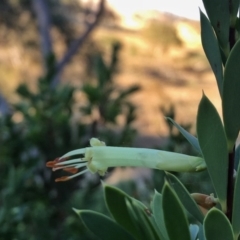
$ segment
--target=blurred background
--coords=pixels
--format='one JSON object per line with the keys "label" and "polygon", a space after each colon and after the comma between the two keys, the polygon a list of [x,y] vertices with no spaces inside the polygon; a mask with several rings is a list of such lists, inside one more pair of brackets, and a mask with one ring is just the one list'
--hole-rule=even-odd
{"label": "blurred background", "polygon": [[[164,116],[169,116],[190,132],[195,135],[195,121],[198,104],[203,90],[219,110],[220,108],[219,96],[213,75],[201,46],[198,10],[183,11],[194,7],[190,1],[181,4],[172,0],[168,5],[162,1],[143,1],[139,4],[129,0],[127,5],[123,1],[53,0],[0,0],[0,188],[0,240],[85,239],[98,239],[87,232],[71,207],[80,209],[87,208],[106,213],[99,176],[90,173],[69,182],[55,183],[54,179],[64,173],[52,172],[45,167],[45,163],[71,150],[88,146],[90,137],[97,137],[110,146],[129,146],[161,149],[196,155],[194,151],[174,127],[165,121]],[[103,180],[110,184],[115,184],[134,197],[139,199],[149,206],[154,189],[161,190],[162,181],[160,172],[143,169],[110,169]],[[209,183],[208,174],[204,173],[178,175],[190,191],[197,191],[209,194],[213,191]]]}

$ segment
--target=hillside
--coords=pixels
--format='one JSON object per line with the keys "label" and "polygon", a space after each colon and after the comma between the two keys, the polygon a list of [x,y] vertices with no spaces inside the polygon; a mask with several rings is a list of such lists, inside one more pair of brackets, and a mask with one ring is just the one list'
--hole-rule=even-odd
{"label": "hillside", "polygon": [[[167,135],[165,122],[159,107],[170,108],[171,103],[176,109],[176,119],[181,123],[195,123],[195,119],[198,105],[202,94],[203,89],[219,110],[220,108],[219,94],[216,87],[215,80],[201,46],[199,22],[189,20],[177,17],[167,14],[159,14],[157,19],[144,20],[145,26],[141,29],[133,31],[110,29],[99,29],[96,33],[94,37],[106,43],[111,41],[118,40],[123,44],[123,48],[121,56],[122,62],[120,73],[117,78],[118,83],[125,86],[137,83],[141,85],[142,89],[132,100],[138,105],[138,120],[136,125],[142,134],[152,136]],[[163,31],[166,27],[176,30],[176,36],[172,36]],[[176,37],[180,40],[180,44],[176,44]],[[160,33],[157,34],[158,29]]]}
{"label": "hillside", "polygon": [[[96,30],[92,36],[92,41],[97,42],[100,48],[109,53],[111,42],[118,41],[122,44],[119,73],[116,77],[116,82],[122,86],[127,86],[138,83],[141,87],[141,91],[134,96],[132,100],[138,107],[137,113],[138,117],[135,125],[141,134],[152,138],[167,135],[167,131],[164,119],[159,107],[163,107],[167,110],[172,104],[176,109],[176,119],[181,123],[195,123],[195,118],[198,105],[203,89],[219,110],[219,97],[214,78],[201,46],[200,35],[200,28],[198,22],[180,18],[170,14],[165,14],[153,11],[137,13],[134,17],[139,23],[139,27],[135,29],[130,29],[123,25],[119,19],[110,24],[105,22]],[[14,91],[19,82],[25,81],[34,86],[37,78],[41,73],[41,60],[40,55],[35,49],[32,53],[24,52],[24,48],[17,44],[4,42],[0,48],[1,52],[0,87],[4,94],[11,101],[16,101]],[[79,83],[79,79],[83,78],[84,66],[84,59],[78,56],[72,62],[66,70],[63,78],[75,84]],[[56,50],[59,57],[63,54],[65,49],[61,39],[61,35],[53,29],[52,33],[57,44]]]}

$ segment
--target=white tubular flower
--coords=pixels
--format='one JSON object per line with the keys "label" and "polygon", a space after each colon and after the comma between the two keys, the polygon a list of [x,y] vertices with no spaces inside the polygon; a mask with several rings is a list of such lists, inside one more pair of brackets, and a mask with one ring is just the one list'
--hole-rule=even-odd
{"label": "white tubular flower", "polygon": [[[205,161],[201,157],[197,157],[176,153],[158,150],[139,148],[115,147],[109,147],[105,146],[105,143],[93,137],[90,141],[91,147],[83,148],[69,152],[61,157],[47,163],[47,167],[51,167],[53,171],[62,169],[73,174],[74,175],[57,178],[56,181],[67,181],[88,171],[94,173],[98,172],[100,175],[104,175],[108,168],[109,167],[143,167],[163,170],[167,171],[184,172],[192,172],[206,169]],[[79,171],[80,168],[86,168],[80,171]]]}

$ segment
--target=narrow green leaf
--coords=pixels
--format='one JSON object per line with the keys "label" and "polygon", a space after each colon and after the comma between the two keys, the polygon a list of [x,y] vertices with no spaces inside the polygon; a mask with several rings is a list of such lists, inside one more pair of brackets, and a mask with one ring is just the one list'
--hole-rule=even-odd
{"label": "narrow green leaf", "polygon": [[181,133],[188,141],[201,156],[202,154],[201,149],[199,145],[198,139],[192,135],[179,125],[172,119],[168,117],[166,119],[172,123]]}
{"label": "narrow green leaf", "polygon": [[113,217],[116,221],[119,224],[123,227],[135,237],[138,239],[141,237],[136,227],[134,222],[132,220],[131,216],[130,216],[128,208],[126,204],[126,198],[130,198],[127,194],[117,188],[106,185],[104,186],[105,200],[105,201],[110,213],[111,213]]}
{"label": "narrow green leaf", "polygon": [[223,114],[224,123],[226,134],[229,141],[229,149],[233,147],[237,138],[240,128],[240,79],[240,53],[239,55],[240,49],[240,41],[238,41],[232,49],[226,64],[224,75],[223,92],[223,98],[222,102]]}
{"label": "narrow green leaf", "polygon": [[[238,34],[240,33],[240,21],[239,17],[237,17],[235,25],[235,29],[237,30]],[[238,35],[238,36],[239,36],[240,35]]]}
{"label": "narrow green leaf", "polygon": [[240,145],[238,145],[235,150],[234,161],[234,168],[237,172],[239,163],[240,157]]}
{"label": "narrow green leaf", "polygon": [[119,225],[111,219],[108,217],[102,214],[93,211],[87,210],[82,210],[77,212],[84,223],[89,230],[98,237],[103,240],[110,240],[114,239],[119,240],[134,240],[134,238]]}
{"label": "narrow green leaf", "polygon": [[121,89],[120,94],[117,99],[120,100],[121,100],[138,91],[141,89],[139,85],[133,85],[131,86],[127,89],[122,90]]}
{"label": "narrow green leaf", "polygon": [[110,75],[109,69],[101,55],[97,55],[94,60],[94,69],[97,77],[98,83],[101,89],[102,89],[103,85],[110,81],[109,75]]}
{"label": "narrow green leaf", "polygon": [[148,219],[151,223],[151,226],[152,224],[155,230],[158,234],[160,237],[160,239],[163,239],[162,235],[159,230],[156,224],[156,222],[153,214],[152,214],[150,209],[149,209],[141,202],[140,201],[133,198],[131,198],[131,199],[135,206],[137,206],[142,213],[144,213],[144,216],[148,218]]}
{"label": "narrow green leaf", "polygon": [[230,20],[229,5],[229,0],[220,0],[222,1],[216,0],[210,0],[212,1],[207,0],[203,0],[204,6],[206,10],[207,14],[214,29],[220,44],[220,45],[224,52],[226,56],[228,55],[229,47],[228,41],[229,33]]}
{"label": "narrow green leaf", "polygon": [[222,123],[219,115],[215,107],[204,94],[199,105],[197,117],[197,130],[198,138],[207,168],[216,192],[223,211],[227,210],[226,209],[227,183],[228,156],[227,143]]}
{"label": "narrow green leaf", "polygon": [[190,227],[191,240],[196,240],[198,235],[199,230],[199,226],[195,224],[190,224],[190,225],[189,229]]}
{"label": "narrow green leaf", "polygon": [[162,203],[162,194],[161,194],[156,191],[155,192],[153,200],[153,215],[155,219],[155,220],[160,232],[161,232],[162,238],[165,240],[169,240],[167,232],[165,225],[163,212]]}
{"label": "narrow green leaf", "polygon": [[140,239],[145,240],[145,239],[154,240],[160,240],[160,238],[155,228],[151,222],[149,218],[143,208],[133,199],[126,198],[126,204],[128,207],[129,213],[131,217],[132,215],[132,219],[136,224],[137,228],[140,234]]}
{"label": "narrow green leaf", "polygon": [[176,194],[167,182],[166,182],[163,189],[162,204],[163,205],[164,217],[166,227],[168,234],[170,240],[191,240],[188,221],[186,216],[182,205],[179,199]]}
{"label": "narrow green leaf", "polygon": [[207,240],[234,240],[232,228],[230,223],[224,213],[216,208],[212,208],[207,214],[204,221],[204,229],[205,235]]}
{"label": "narrow green leaf", "polygon": [[204,229],[202,223],[199,227],[198,238],[198,240],[206,240],[205,236],[204,235]]}
{"label": "narrow green leaf", "polygon": [[237,16],[237,15],[239,8],[240,0],[232,0],[230,1],[229,2],[230,18],[231,26],[233,26],[234,27],[236,22]]}
{"label": "narrow green leaf", "polygon": [[194,217],[201,223],[203,223],[204,216],[203,215],[198,206],[191,196],[188,191],[184,186],[179,180],[179,179],[172,174],[168,173],[167,174],[168,180],[174,189],[178,196],[181,202],[188,212]]}
{"label": "narrow green leaf", "polygon": [[139,240],[143,240],[148,237],[150,237],[145,233],[147,232],[146,228],[141,228],[140,223],[141,219],[140,221],[139,218],[138,214],[135,210],[134,208],[133,210],[130,202],[129,199],[126,198],[125,201],[126,199],[126,204],[129,214],[130,217],[136,229],[138,230],[139,234]]}
{"label": "narrow green leaf", "polygon": [[232,222],[233,230],[235,237],[235,239],[238,239],[238,237],[240,234],[240,164],[238,167],[237,176],[235,182],[234,196],[233,203],[233,209]]}
{"label": "narrow green leaf", "polygon": [[202,44],[204,51],[206,55],[216,78],[219,91],[219,92],[222,97],[223,83],[223,71],[222,64],[221,55],[219,47],[218,42],[214,33],[212,26],[207,18],[203,12],[200,9],[201,32],[201,36]]}

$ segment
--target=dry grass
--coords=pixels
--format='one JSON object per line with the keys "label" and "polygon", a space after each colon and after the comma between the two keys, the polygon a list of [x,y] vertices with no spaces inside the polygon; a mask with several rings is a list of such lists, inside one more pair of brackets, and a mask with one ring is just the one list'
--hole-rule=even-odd
{"label": "dry grass", "polygon": [[[106,28],[100,28],[94,33],[93,38],[100,46],[104,50],[109,51],[111,43],[115,41],[121,42],[123,46],[120,57],[120,66],[119,73],[116,78],[116,82],[123,86],[127,86],[138,83],[142,87],[141,91],[133,96],[132,100],[138,107],[138,118],[135,124],[141,134],[158,137],[158,136],[167,134],[166,126],[162,115],[159,109],[162,105],[166,107],[173,103],[176,107],[176,115],[178,121],[184,123],[195,123],[195,118],[199,101],[201,97],[203,89],[219,110],[219,98],[214,78],[211,71],[200,44],[199,27],[197,22],[186,22],[181,23],[177,22],[173,27],[180,26],[184,28],[176,29],[177,39],[180,39],[181,44],[175,44],[169,45],[167,49],[160,44],[156,44],[156,38],[154,41],[145,36],[142,31],[128,31],[120,29]],[[0,78],[0,86],[3,92],[5,91],[10,97],[17,84],[23,77],[22,72],[30,79],[36,78],[40,73],[41,65],[38,61],[38,68],[35,62],[33,68],[28,64],[29,60],[22,59],[22,65],[18,68],[13,64],[7,64],[1,57]],[[84,66],[76,56],[73,62],[66,70],[64,74],[64,78],[70,81],[79,83],[79,76],[85,70],[80,67]],[[158,39],[161,36],[157,35]]]}
{"label": "dry grass", "polygon": [[[119,85],[127,86],[138,83],[143,89],[131,99],[138,107],[138,119],[135,125],[143,135],[156,136],[162,136],[168,134],[163,116],[160,111],[160,106],[168,107],[170,104],[174,104],[176,108],[176,118],[181,123],[191,123],[195,124],[195,120],[198,104],[201,98],[203,89],[220,111],[220,105],[219,96],[215,82],[215,80],[200,44],[200,42],[190,45],[182,38],[183,44],[179,45],[173,44],[167,52],[160,46],[158,47],[155,42],[149,41],[139,32],[129,32],[109,30],[104,29],[97,32],[95,36],[96,39],[118,39],[123,45],[121,56],[122,61],[120,73],[116,79]],[[196,29],[196,22],[189,26],[192,29]],[[183,24],[192,24],[190,22]]]}

